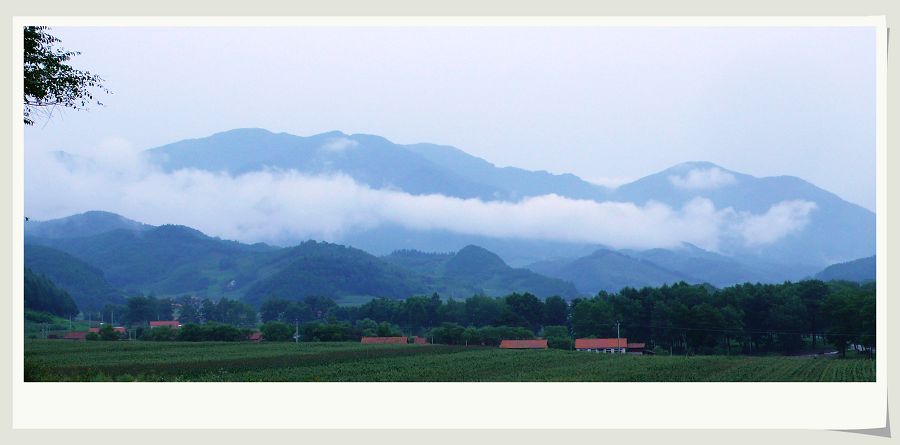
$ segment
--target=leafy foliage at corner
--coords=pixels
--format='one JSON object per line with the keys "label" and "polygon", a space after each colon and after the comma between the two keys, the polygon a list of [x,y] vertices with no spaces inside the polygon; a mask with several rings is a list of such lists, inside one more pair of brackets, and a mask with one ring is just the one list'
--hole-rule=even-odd
{"label": "leafy foliage at corner", "polygon": [[29,268],[24,269],[24,302],[25,308],[37,311],[45,312],[62,317],[65,317],[77,315],[79,311],[74,301],[66,291],[59,288],[51,281],[44,276],[32,272]]}
{"label": "leafy foliage at corner", "polygon": [[34,125],[33,114],[41,108],[60,106],[75,109],[84,109],[93,101],[92,88],[99,88],[108,93],[101,83],[103,79],[95,74],[73,68],[68,63],[72,57],[81,53],[53,47],[61,40],[48,33],[48,28],[43,26],[26,26],[24,30],[24,124]]}

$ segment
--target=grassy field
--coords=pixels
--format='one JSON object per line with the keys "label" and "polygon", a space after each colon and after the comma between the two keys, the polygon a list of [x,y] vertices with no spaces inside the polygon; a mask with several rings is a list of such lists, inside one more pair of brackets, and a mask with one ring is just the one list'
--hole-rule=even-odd
{"label": "grassy field", "polygon": [[209,343],[124,341],[118,342],[75,342],[59,340],[25,340],[25,381],[400,381],[639,381],[658,382],[683,381],[875,381],[875,361],[862,359],[830,359],[805,357],[683,356],[618,356],[557,350],[517,351],[492,348],[433,345],[361,345],[357,343]]}

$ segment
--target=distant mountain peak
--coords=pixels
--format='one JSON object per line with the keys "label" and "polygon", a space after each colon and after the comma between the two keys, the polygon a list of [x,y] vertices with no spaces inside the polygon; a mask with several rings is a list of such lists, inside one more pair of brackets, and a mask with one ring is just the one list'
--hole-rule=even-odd
{"label": "distant mountain peak", "polygon": [[481,247],[473,245],[467,245],[458,252],[447,264],[447,270],[456,273],[484,273],[490,271],[501,269],[505,269],[509,267],[499,256]]}
{"label": "distant mountain peak", "polygon": [[152,229],[153,226],[138,222],[112,212],[96,210],[86,211],[86,212],[56,219],[41,221],[36,220],[30,221],[25,225],[26,236],[49,238],[72,237],[78,237],[89,236],[113,230],[122,229],[133,231],[142,231]]}
{"label": "distant mountain peak", "polygon": [[714,163],[707,161],[687,161],[675,165],[665,170],[666,171],[688,171],[694,169],[709,169],[716,168],[724,171],[728,171],[728,170]]}
{"label": "distant mountain peak", "polygon": [[209,136],[210,138],[233,136],[252,136],[263,135],[276,134],[271,131],[267,129],[254,127],[249,127],[245,128],[238,128],[217,132]]}

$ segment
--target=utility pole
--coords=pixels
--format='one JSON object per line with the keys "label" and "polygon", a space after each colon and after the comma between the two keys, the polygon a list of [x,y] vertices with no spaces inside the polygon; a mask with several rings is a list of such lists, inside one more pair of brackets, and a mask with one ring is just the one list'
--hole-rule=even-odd
{"label": "utility pole", "polygon": [[617,340],[616,344],[617,348],[621,347],[620,334],[620,330],[619,332],[620,325],[618,320],[616,321],[617,333]]}

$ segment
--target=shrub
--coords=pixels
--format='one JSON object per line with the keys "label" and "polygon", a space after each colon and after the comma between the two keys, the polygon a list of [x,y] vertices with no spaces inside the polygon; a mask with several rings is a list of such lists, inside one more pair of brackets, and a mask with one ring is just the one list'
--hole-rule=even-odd
{"label": "shrub", "polygon": [[172,341],[176,340],[178,333],[170,327],[166,326],[165,326],[144,330],[140,338],[143,340],[152,341]]}
{"label": "shrub", "polygon": [[101,327],[99,331],[99,336],[100,340],[107,341],[115,341],[120,340],[121,336],[119,332],[116,332],[111,324],[106,324]]}
{"label": "shrub", "polygon": [[287,324],[275,321],[271,321],[264,324],[261,328],[262,336],[265,341],[272,341],[276,342],[292,340],[295,332],[294,327]]}

